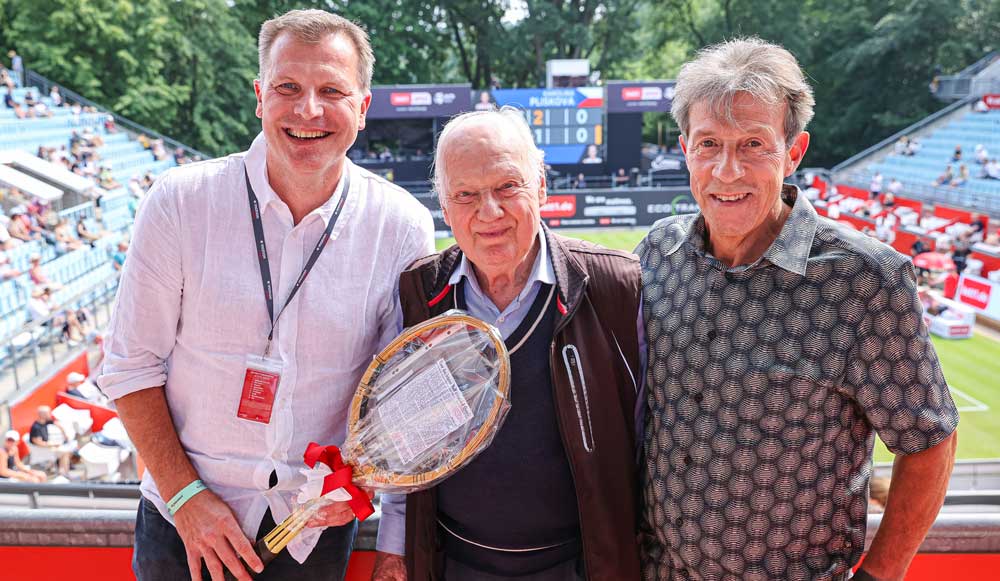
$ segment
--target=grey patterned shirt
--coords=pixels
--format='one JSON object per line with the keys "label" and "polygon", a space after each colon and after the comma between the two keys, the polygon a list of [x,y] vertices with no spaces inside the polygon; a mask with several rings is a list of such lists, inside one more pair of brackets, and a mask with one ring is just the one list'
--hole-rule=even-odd
{"label": "grey patterned shirt", "polygon": [[874,430],[895,454],[913,454],[938,444],[955,429],[959,418],[927,333],[909,259],[872,238],[821,217],[795,188],[786,185],[781,196],[793,208],[776,241],[755,264],[729,268],[706,252],[704,222],[700,215],[676,216],[658,222],[637,249],[642,265],[644,317],[648,349],[642,554],[645,579],[766,580],[840,579],[864,549],[868,489]]}

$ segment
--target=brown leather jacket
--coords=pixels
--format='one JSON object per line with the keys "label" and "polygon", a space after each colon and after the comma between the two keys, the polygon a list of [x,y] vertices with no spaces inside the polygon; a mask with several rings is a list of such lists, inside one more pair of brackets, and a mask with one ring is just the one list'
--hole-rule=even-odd
{"label": "brown leather jacket", "polygon": [[[544,229],[556,277],[561,318],[557,322],[550,353],[554,398],[563,444],[568,456],[577,496],[586,574],[591,581],[619,580],[626,581],[641,578],[636,540],[638,491],[635,446],[634,411],[640,376],[636,324],[640,292],[640,271],[637,259],[630,254],[563,237]],[[407,328],[454,307],[453,291],[447,281],[461,259],[461,251],[454,245],[440,253],[417,261],[400,278],[400,298]],[[441,580],[444,559],[437,523],[436,493],[433,489],[407,495],[405,549],[409,581]],[[579,367],[569,365],[577,355]]]}

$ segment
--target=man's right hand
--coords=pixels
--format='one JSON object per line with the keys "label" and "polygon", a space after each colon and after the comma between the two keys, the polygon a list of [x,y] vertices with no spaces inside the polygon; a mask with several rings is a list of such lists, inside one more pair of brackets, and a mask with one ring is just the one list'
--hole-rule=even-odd
{"label": "man's right hand", "polygon": [[240,558],[258,573],[263,569],[263,564],[241,529],[229,506],[210,490],[206,490],[194,496],[181,507],[174,516],[176,527],[185,547],[189,569],[192,581],[202,581],[202,560],[204,560],[213,581],[223,581],[225,566],[239,581],[252,581]]}
{"label": "man's right hand", "polygon": [[405,561],[403,556],[381,551],[377,551],[371,581],[406,581],[407,575]]}

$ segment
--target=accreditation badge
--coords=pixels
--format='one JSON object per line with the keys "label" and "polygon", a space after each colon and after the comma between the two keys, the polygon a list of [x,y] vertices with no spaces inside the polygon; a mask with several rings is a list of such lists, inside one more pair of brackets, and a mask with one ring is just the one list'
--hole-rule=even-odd
{"label": "accreditation badge", "polygon": [[247,355],[245,359],[246,368],[237,416],[242,419],[267,424],[270,420],[277,390],[279,386],[282,370],[282,360],[253,355]]}

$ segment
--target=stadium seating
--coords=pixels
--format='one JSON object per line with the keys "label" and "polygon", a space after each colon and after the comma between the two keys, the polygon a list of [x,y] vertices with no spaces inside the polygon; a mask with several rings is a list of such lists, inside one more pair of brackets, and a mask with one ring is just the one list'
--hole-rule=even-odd
{"label": "stadium seating", "polygon": [[[906,183],[931,186],[950,163],[957,176],[960,164],[966,164],[970,173],[970,178],[966,184],[949,189],[986,194],[1000,197],[1000,181],[977,178],[982,166],[976,163],[974,158],[975,146],[982,144],[990,153],[990,157],[1000,158],[1000,110],[994,110],[987,113],[969,113],[926,136],[920,137],[921,149],[914,156],[891,155],[868,167],[869,175],[879,171],[887,181],[896,178]],[[963,154],[961,162],[951,162],[952,155],[957,145],[961,146]]]}
{"label": "stadium seating", "polygon": [[[48,106],[53,116],[18,119],[12,109],[0,106],[0,150],[20,150],[35,155],[40,147],[68,147],[73,132],[81,133],[88,129],[102,138],[104,145],[98,148],[99,164],[110,165],[114,179],[123,186],[101,198],[101,219],[97,219],[94,204],[89,202],[60,212],[60,218],[66,218],[73,226],[81,216],[89,231],[108,233],[93,244],[57,257],[54,247],[42,241],[30,241],[6,252],[11,268],[25,272],[29,269],[31,255],[41,255],[44,275],[63,286],[52,295],[52,303],[60,309],[85,307],[93,302],[100,293],[113,292],[116,283],[99,284],[112,278],[115,271],[110,257],[117,244],[130,231],[132,220],[130,196],[125,187],[130,179],[150,173],[155,176],[175,164],[172,157],[159,161],[126,131],[108,133],[104,128],[105,113],[74,113],[70,107],[53,107],[49,98],[37,89],[32,89],[37,98]],[[0,361],[9,357],[12,349],[18,351],[26,347],[36,348],[31,335],[21,332],[29,318],[27,306],[33,284],[26,273],[14,279],[0,282],[0,338],[7,338],[10,343],[0,346]],[[22,104],[29,88],[20,88],[13,91],[14,98]]]}

